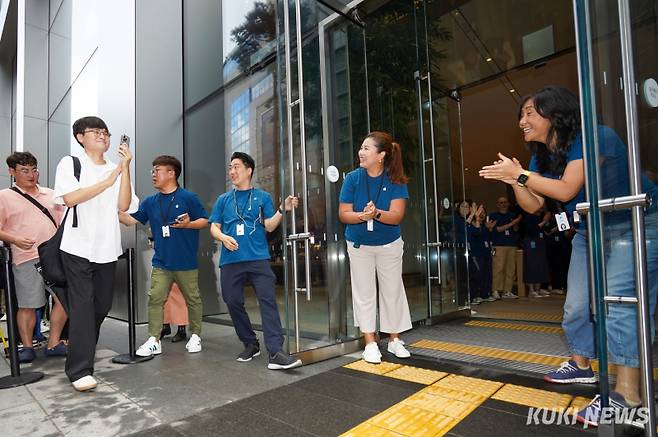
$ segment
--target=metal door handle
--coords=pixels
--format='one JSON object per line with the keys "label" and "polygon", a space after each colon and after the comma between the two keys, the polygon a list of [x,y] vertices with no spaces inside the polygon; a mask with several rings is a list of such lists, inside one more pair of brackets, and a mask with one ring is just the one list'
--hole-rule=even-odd
{"label": "metal door handle", "polygon": [[[601,212],[607,212],[616,210],[629,209],[635,206],[641,206],[646,207],[651,206],[652,200],[649,194],[646,193],[642,193],[637,195],[622,196],[614,198],[603,199],[598,202],[598,207]],[[590,202],[581,202],[576,205],[576,211],[581,215],[586,215],[590,209]]]}

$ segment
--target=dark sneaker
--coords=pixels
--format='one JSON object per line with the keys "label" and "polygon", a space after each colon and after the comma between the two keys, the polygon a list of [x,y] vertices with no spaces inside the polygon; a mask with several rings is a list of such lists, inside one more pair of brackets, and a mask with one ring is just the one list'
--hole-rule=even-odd
{"label": "dark sneaker", "polygon": [[36,353],[34,349],[35,348],[22,348],[22,349],[18,351],[19,363],[31,363],[36,357]]}
{"label": "dark sneaker", "polygon": [[548,382],[565,384],[568,383],[597,383],[597,378],[592,369],[591,366],[586,369],[580,369],[574,360],[570,360],[562,363],[560,368],[544,376],[544,380]]}
{"label": "dark sneaker", "polygon": [[44,348],[44,355],[47,357],[66,356],[67,354],[68,349],[66,345],[62,342],[59,342],[55,347],[51,348]]}
{"label": "dark sneaker", "polygon": [[302,361],[294,357],[295,356],[284,354],[281,350],[273,355],[270,355],[269,360],[268,369],[275,370],[282,370],[291,369],[302,365]]}
{"label": "dark sneaker", "polygon": [[165,337],[171,334],[171,326],[168,324],[163,324],[160,335],[160,340],[161,340]]}
{"label": "dark sneaker", "polygon": [[[613,414],[606,414],[603,418],[607,417],[611,422],[617,418],[622,418],[624,424],[637,426],[643,429],[643,424],[639,422],[645,418],[638,413],[639,407],[633,407],[627,403],[624,397],[620,394],[616,392],[610,392],[609,401],[609,408]],[[598,426],[601,416],[601,400],[600,395],[596,395],[589,405],[577,413],[576,418],[579,422],[587,426]]]}
{"label": "dark sneaker", "polygon": [[237,361],[242,362],[247,362],[251,360],[251,359],[260,355],[260,350],[258,344],[254,344],[252,345],[247,345],[243,351],[239,355],[237,358]]}

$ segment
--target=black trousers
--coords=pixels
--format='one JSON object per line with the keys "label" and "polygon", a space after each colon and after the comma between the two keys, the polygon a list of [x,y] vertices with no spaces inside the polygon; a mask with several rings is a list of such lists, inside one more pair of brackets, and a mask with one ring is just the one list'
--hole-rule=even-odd
{"label": "black trousers", "polygon": [[111,308],[112,302],[116,262],[98,264],[81,257],[61,252],[62,262],[66,276],[68,288],[69,320],[69,347],[65,367],[66,373],[71,382],[88,375],[93,375],[95,352],[101,325]]}

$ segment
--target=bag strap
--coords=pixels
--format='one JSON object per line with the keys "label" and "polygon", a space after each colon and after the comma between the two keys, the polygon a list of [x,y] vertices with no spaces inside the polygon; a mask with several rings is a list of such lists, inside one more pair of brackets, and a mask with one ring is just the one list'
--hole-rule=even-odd
{"label": "bag strap", "polygon": [[[75,178],[80,182],[81,168],[81,163],[78,157],[70,155],[73,161],[74,173]],[[76,228],[78,227],[77,204],[73,208],[73,218],[72,227]],[[63,221],[65,223],[65,217]],[[68,215],[68,210],[67,213]]]}
{"label": "bag strap", "polygon": [[58,226],[55,220],[51,214],[50,214],[49,210],[33,197],[26,193],[20,190],[15,186],[10,189],[19,194],[36,207],[45,215],[49,218],[55,227],[58,228]]}

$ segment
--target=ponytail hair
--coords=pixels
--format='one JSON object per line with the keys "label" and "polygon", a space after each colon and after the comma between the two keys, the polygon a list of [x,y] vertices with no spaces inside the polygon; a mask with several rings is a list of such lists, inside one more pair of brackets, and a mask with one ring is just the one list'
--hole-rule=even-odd
{"label": "ponytail hair", "polygon": [[385,132],[377,131],[373,131],[366,136],[366,138],[374,139],[378,152],[385,152],[384,167],[391,181],[397,184],[408,184],[409,178],[405,175],[402,161],[401,148],[400,144],[394,142],[392,136]]}

